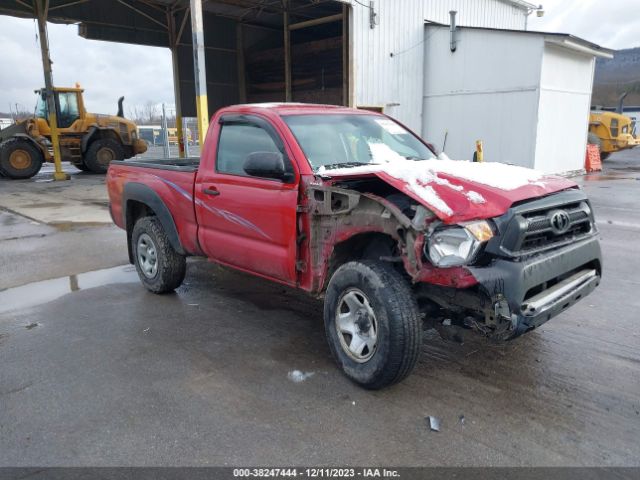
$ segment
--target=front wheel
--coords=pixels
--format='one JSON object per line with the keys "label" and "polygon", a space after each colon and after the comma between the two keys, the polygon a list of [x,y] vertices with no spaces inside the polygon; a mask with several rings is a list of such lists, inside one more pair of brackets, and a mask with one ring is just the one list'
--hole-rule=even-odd
{"label": "front wheel", "polygon": [[181,285],[186,273],[186,259],[173,248],[159,220],[154,216],[140,218],[135,224],[132,232],[131,245],[133,251],[134,261],[140,280],[149,291],[159,294],[171,292]]}
{"label": "front wheel", "polygon": [[41,151],[34,145],[27,141],[16,139],[10,139],[0,145],[0,171],[3,175],[12,179],[26,179],[31,178],[39,172],[43,164],[44,159]]}
{"label": "front wheel", "polygon": [[348,378],[367,389],[380,389],[401,381],[410,374],[418,360],[422,338],[422,328],[417,303],[405,278],[390,265],[376,261],[358,261],[344,264],[332,276],[325,295],[324,316],[325,329],[331,351],[337,363]]}

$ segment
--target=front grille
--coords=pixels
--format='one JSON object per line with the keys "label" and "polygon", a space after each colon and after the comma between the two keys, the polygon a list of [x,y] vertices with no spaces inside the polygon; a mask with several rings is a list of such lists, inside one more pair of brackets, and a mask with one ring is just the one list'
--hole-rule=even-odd
{"label": "front grille", "polygon": [[587,237],[596,232],[592,212],[586,196],[579,190],[575,189],[544,197],[540,199],[523,202],[514,206],[504,215],[494,219],[498,232],[495,238],[486,246],[485,251],[489,254],[512,257],[520,257],[559,247]]}
{"label": "front grille", "polygon": [[[519,250],[525,252],[538,249],[560,243],[564,243],[568,241],[589,233],[592,229],[590,211],[586,202],[575,204],[555,207],[547,211],[524,214],[523,217],[527,222],[523,238]],[[555,211],[563,211],[567,213],[569,218],[569,225],[566,231],[562,233],[557,233],[553,228],[551,222],[551,217]]]}

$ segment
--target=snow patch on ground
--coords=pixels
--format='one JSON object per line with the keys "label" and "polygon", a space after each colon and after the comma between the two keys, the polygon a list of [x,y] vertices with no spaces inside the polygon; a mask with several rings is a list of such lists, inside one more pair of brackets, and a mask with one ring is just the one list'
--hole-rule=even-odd
{"label": "snow patch on ground", "polygon": [[313,376],[316,372],[303,372],[299,370],[293,370],[288,373],[288,377],[292,382],[297,383],[301,383],[305,381],[309,378]]}

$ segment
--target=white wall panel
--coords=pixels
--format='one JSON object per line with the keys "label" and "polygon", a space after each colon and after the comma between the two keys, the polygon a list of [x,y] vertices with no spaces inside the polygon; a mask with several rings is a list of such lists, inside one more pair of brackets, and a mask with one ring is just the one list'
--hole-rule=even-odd
{"label": "white wall panel", "polygon": [[[422,124],[423,73],[424,69],[424,24],[426,20],[449,24],[449,10],[457,10],[460,25],[490,27],[508,29],[523,29],[525,22],[524,11],[503,0],[375,0],[375,7],[378,17],[378,25],[372,30],[369,24],[369,8],[352,1],[352,28],[353,64],[355,105],[384,106],[385,112],[397,118],[419,132]],[[360,0],[367,6],[369,1]]]}
{"label": "white wall panel", "polygon": [[546,45],[542,66],[539,117],[537,128],[536,168],[546,172],[558,173],[576,171],[584,168],[585,155],[595,62],[595,57],[566,50],[553,45]]}
{"label": "white wall panel", "polygon": [[424,113],[422,135],[442,149],[445,135],[447,135],[446,154],[455,159],[470,159],[473,154],[476,140],[484,140],[486,160],[520,165],[530,167],[534,165],[541,63],[544,42],[542,37],[517,33],[461,29],[458,34],[458,50],[454,54],[449,49],[450,36],[448,28],[429,26],[426,31],[428,40],[425,51]]}

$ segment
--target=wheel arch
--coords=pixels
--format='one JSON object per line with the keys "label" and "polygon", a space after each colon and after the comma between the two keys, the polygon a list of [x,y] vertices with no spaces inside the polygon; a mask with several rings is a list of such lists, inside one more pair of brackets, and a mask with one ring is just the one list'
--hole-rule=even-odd
{"label": "wheel arch", "polygon": [[129,259],[132,264],[133,262],[132,231],[135,223],[139,218],[146,216],[156,216],[160,222],[172,246],[176,252],[182,255],[187,254],[182,246],[177,229],[176,224],[170,211],[156,191],[141,183],[131,182],[125,185],[122,198],[122,209],[123,221],[126,228]]}
{"label": "wheel arch", "polygon": [[324,277],[322,291],[326,290],[329,282],[334,272],[342,265],[351,261],[372,260],[380,260],[386,257],[389,261],[397,254],[398,240],[388,233],[377,231],[369,231],[355,234],[344,240],[334,245],[329,259]]}
{"label": "wheel arch", "polygon": [[42,153],[43,157],[43,161],[46,161],[47,157],[46,150],[38,141],[26,133],[17,133],[12,136],[6,139],[0,140],[0,145],[6,142],[9,142],[13,140],[19,141],[23,141],[27,142],[31,144],[35,147]]}
{"label": "wheel arch", "polygon": [[94,125],[90,127],[87,133],[82,137],[81,144],[81,150],[84,154],[88,149],[90,144],[95,140],[99,139],[108,138],[113,139],[119,142],[124,146],[120,137],[113,129],[106,127],[99,127]]}

